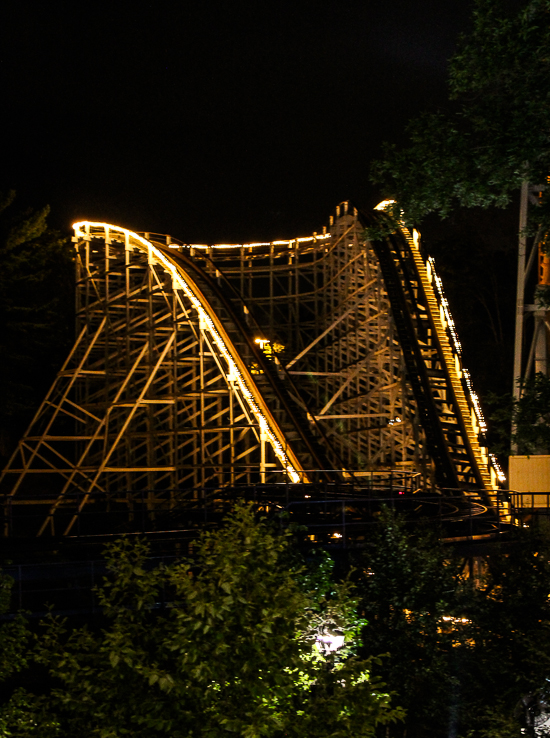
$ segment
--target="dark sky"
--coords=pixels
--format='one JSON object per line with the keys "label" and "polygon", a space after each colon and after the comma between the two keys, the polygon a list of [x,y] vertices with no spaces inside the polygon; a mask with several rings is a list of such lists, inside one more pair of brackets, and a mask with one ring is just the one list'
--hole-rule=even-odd
{"label": "dark sky", "polygon": [[446,60],[452,55],[458,33],[467,28],[472,5],[462,0],[375,0],[328,2],[239,2],[183,1],[148,3],[4,0],[0,18],[0,60],[2,115],[0,186],[17,188],[21,204],[52,205],[52,224],[65,228],[80,218],[104,220],[138,230],[169,233],[188,242],[268,240],[318,231],[340,200],[351,199],[362,207],[374,205],[378,196],[368,182],[368,167],[385,139],[400,142],[406,120],[425,108],[444,103]]}

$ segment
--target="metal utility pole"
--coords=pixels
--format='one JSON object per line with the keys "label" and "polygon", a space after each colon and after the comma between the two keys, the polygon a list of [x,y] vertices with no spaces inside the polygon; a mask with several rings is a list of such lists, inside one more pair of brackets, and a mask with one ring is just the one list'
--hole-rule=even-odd
{"label": "metal utility pole", "polygon": [[[512,390],[514,399],[519,401],[521,391],[520,382],[522,375],[522,352],[524,327],[526,263],[527,237],[526,233],[528,206],[529,182],[524,182],[521,189],[520,202],[519,237],[517,280],[516,315],[515,334],[513,386]],[[517,454],[516,444],[512,444],[512,454]],[[512,427],[512,435],[515,431],[515,427]]]}

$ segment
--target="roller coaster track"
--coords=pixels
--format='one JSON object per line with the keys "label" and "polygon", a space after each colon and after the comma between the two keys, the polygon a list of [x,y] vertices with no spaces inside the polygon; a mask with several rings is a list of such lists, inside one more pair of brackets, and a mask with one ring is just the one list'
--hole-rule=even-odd
{"label": "roller coaster track", "polygon": [[421,255],[417,239],[404,230],[374,244],[379,257],[409,375],[418,404],[425,419],[424,425],[431,454],[436,461],[439,484],[444,487],[457,487],[466,482],[479,489],[491,489],[494,485],[490,471],[488,452],[480,443],[480,425],[483,421],[478,406],[472,401],[468,403],[465,386],[467,375],[461,366],[460,349],[454,326],[437,297],[433,282],[438,283],[430,261],[425,262]]}
{"label": "roller coaster track", "polygon": [[140,511],[156,517],[183,507],[216,490],[287,483],[305,485],[352,483],[364,489],[402,478],[413,489],[454,488],[490,507],[499,472],[484,447],[482,415],[466,371],[461,367],[460,346],[433,261],[424,259],[417,235],[404,230],[371,244],[364,235],[370,219],[343,204],[324,233],[305,238],[265,243],[210,246],[178,242],[167,236],[140,234],[107,223],[75,223],[78,339],[52,387],[0,478],[6,536],[16,534],[14,511],[24,511],[38,534],[69,535],[86,511],[92,530],[94,513],[124,512],[130,524]]}

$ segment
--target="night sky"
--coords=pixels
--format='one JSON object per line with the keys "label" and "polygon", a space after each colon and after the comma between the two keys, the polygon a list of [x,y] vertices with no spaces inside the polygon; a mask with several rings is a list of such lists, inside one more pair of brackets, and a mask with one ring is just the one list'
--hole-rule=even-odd
{"label": "night sky", "polygon": [[296,2],[166,2],[146,3],[36,2],[7,0],[0,16],[0,59],[2,114],[2,150],[0,186],[16,188],[21,205],[52,205],[51,224],[66,230],[76,219],[106,220],[136,230],[169,233],[188,242],[268,240],[309,233],[322,227],[338,202],[348,198],[361,207],[372,207],[380,197],[368,180],[369,162],[379,154],[383,140],[402,141],[405,122],[420,111],[446,102],[446,62],[453,52],[458,34],[468,28],[471,5],[459,0]]}

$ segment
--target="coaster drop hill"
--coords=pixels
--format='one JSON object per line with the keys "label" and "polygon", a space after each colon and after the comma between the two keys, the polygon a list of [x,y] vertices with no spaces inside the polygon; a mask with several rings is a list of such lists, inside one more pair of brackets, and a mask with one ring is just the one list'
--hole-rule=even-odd
{"label": "coaster drop hill", "polygon": [[32,525],[35,534],[70,535],[86,513],[90,531],[113,516],[157,515],[191,505],[208,491],[286,484],[310,485],[313,497],[319,484],[353,483],[365,488],[397,479],[408,491],[452,488],[489,506],[503,474],[485,447],[483,417],[467,371],[462,367],[459,341],[433,260],[424,257],[417,234],[403,230],[371,244],[364,233],[371,219],[343,202],[322,232],[308,237],[251,244],[186,244],[164,235],[136,233],[114,225],[88,222],[75,223],[77,340],[50,390],[0,478],[4,507],[4,535],[17,535],[19,525]]}

